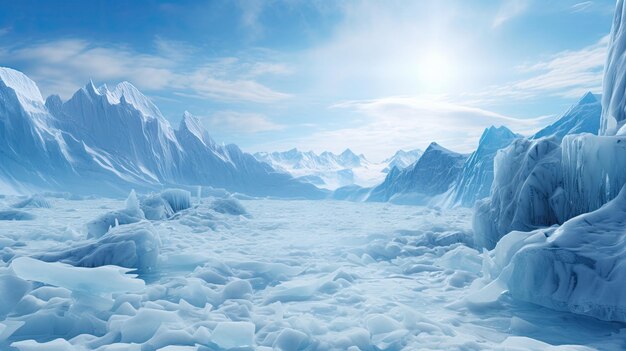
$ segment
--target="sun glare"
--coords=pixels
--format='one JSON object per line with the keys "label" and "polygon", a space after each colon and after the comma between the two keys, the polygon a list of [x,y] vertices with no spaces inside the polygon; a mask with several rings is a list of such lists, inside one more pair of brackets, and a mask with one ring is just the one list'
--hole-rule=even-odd
{"label": "sun glare", "polygon": [[449,86],[453,78],[453,64],[446,54],[438,52],[430,52],[423,56],[419,61],[419,65],[418,70],[420,85],[427,90],[440,90]]}

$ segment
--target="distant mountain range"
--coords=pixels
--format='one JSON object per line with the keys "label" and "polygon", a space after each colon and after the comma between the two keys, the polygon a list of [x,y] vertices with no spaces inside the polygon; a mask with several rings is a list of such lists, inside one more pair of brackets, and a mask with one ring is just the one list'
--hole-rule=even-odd
{"label": "distant mountain range", "polygon": [[384,178],[386,173],[393,167],[404,168],[415,162],[422,154],[421,150],[404,151],[400,150],[393,156],[380,163],[371,162],[362,154],[358,155],[348,148],[340,154],[336,154],[327,151],[317,154],[312,151],[303,152],[295,148],[284,152],[261,152],[253,154],[257,159],[267,163],[276,169],[290,174],[300,180],[309,182],[323,188],[332,189],[350,185],[371,186],[381,182]]}
{"label": "distant mountain range", "polygon": [[35,83],[22,73],[8,68],[0,68],[0,182],[0,192],[29,192],[46,190],[67,191],[83,194],[113,195],[126,193],[130,188],[157,189],[168,185],[189,186],[211,186],[258,196],[321,198],[326,196],[325,192],[308,183],[299,181],[242,151],[235,145],[217,145],[195,117],[186,112],[178,129],[173,128],[153,103],[130,83],[124,82],[111,89],[104,86],[96,88],[92,82],[80,89],[66,102],[53,95],[44,101]]}

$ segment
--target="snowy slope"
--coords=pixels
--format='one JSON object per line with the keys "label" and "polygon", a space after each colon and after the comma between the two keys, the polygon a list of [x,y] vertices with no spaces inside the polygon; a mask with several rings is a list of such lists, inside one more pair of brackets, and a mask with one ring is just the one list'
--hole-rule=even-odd
{"label": "snowy slope", "polygon": [[[59,190],[68,190],[71,184],[72,190],[77,192],[88,191],[103,194],[118,188],[118,183],[131,183],[136,180],[131,177],[123,177],[105,166],[110,162],[105,155],[100,154],[66,132],[55,127],[60,123],[49,113],[35,83],[20,72],[5,68],[0,68],[0,165],[0,178],[5,187],[21,192],[40,191],[44,189]],[[99,180],[94,179],[93,174],[98,174]]]}
{"label": "snowy slope", "polygon": [[588,133],[597,134],[599,129],[602,110],[602,105],[598,96],[588,92],[574,105],[563,114],[559,118],[556,122],[544,128],[532,136],[531,139],[536,139],[548,136],[554,136],[560,139],[567,135],[571,134]]}
{"label": "snowy slope", "polygon": [[10,69],[0,68],[0,162],[0,183],[3,188],[18,192],[53,190],[71,191],[76,193],[120,195],[131,189],[155,189],[167,184],[192,185],[206,185],[261,196],[320,198],[325,196],[325,192],[282,173],[244,153],[234,145],[220,146],[213,141],[197,119],[185,114],[179,130],[175,130],[151,101],[128,82],[119,83],[112,91],[105,86],[96,88],[92,82],[80,89],[64,104],[58,96],[51,96],[44,102],[35,83],[21,73]]}
{"label": "snowy slope", "polygon": [[489,196],[493,180],[494,158],[497,151],[507,146],[514,140],[519,137],[507,128],[503,126],[498,128],[491,126],[484,131],[480,139],[477,150],[472,153],[463,166],[463,168],[451,191],[447,201],[447,206],[454,206],[458,205],[466,207],[472,207],[477,200],[485,198]]}
{"label": "snowy slope", "polygon": [[446,192],[460,173],[467,156],[453,152],[433,142],[415,164],[402,170],[394,167],[388,174],[384,181],[372,190],[367,201],[392,201],[400,203],[425,203],[432,197]]}
{"label": "snowy slope", "polygon": [[403,169],[408,167],[414,163],[423,155],[423,151],[419,149],[409,150],[410,151],[399,150],[391,157],[382,161],[387,165],[382,171],[386,173],[395,167],[399,169]]}
{"label": "snowy slope", "polygon": [[383,169],[388,165],[385,163],[373,163],[366,159],[364,155],[357,155],[348,148],[340,154],[336,154],[326,151],[318,155],[312,151],[304,152],[295,148],[284,152],[261,152],[253,154],[257,159],[267,163],[276,169],[287,173],[299,179],[327,189],[335,189],[341,187],[353,185],[371,186],[380,182],[384,178]]}

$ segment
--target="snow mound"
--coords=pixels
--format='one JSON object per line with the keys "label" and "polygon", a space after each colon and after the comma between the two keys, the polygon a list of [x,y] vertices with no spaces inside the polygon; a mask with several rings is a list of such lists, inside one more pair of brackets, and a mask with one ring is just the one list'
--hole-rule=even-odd
{"label": "snow mound", "polygon": [[114,227],[101,237],[96,240],[89,240],[78,243],[64,250],[48,252],[37,257],[38,259],[48,262],[54,262],[59,261],[82,267],[96,267],[110,265],[114,265],[136,270],[141,273],[146,273],[156,270],[161,244],[160,238],[150,222],[142,221],[136,223]]}
{"label": "snow mound", "polygon": [[541,229],[529,233],[513,232],[502,239],[491,254],[495,263],[492,275],[497,275],[499,280],[515,298],[558,310],[568,311],[593,317],[604,320],[626,322],[626,296],[623,292],[623,283],[626,279],[626,233],[624,229],[626,222],[626,187],[617,197],[596,211],[578,216],[566,222],[559,228]]}
{"label": "snow mound", "polygon": [[52,207],[49,201],[42,196],[43,195],[36,194],[12,205],[13,208],[50,208]]}
{"label": "snow mound", "polygon": [[211,207],[213,210],[219,213],[233,215],[240,215],[247,216],[249,215],[247,211],[243,206],[237,199],[233,198],[229,198],[225,199],[217,199],[212,202]]}
{"label": "snow mound", "polygon": [[98,294],[105,293],[142,291],[145,287],[145,283],[141,280],[136,278],[132,275],[127,274],[129,269],[112,266],[108,266],[92,268],[75,267],[68,264],[57,262],[46,262],[27,257],[18,257],[12,261],[10,267],[19,278],[29,281],[34,281],[54,286],[66,288],[75,291],[79,291]]}

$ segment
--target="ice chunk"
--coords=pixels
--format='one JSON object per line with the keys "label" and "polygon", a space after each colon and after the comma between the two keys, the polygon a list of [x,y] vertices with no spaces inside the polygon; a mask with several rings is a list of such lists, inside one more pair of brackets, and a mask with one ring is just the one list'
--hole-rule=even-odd
{"label": "ice chunk", "polygon": [[27,212],[16,210],[0,210],[0,220],[10,220],[8,221],[17,220],[17,221],[32,220],[36,217],[32,214]]}
{"label": "ice chunk", "polygon": [[182,322],[176,312],[145,308],[143,308],[138,311],[136,315],[124,321],[121,327],[121,341],[124,342],[142,343],[147,341],[154,336],[161,325],[169,323],[170,324],[176,324]]}
{"label": "ice chunk", "polygon": [[144,220],[140,222],[113,228],[100,238],[96,240],[89,240],[75,245],[67,249],[56,252],[51,251],[37,257],[42,260],[50,262],[61,261],[77,266],[88,267],[95,267],[107,265],[115,265],[123,267],[136,269],[143,274],[152,271],[156,268],[161,243],[160,238],[150,222]]}
{"label": "ice chunk", "polygon": [[114,266],[107,266],[92,268],[75,267],[70,265],[58,262],[54,262],[50,263],[27,257],[18,257],[11,262],[11,268],[19,278],[26,280],[41,282],[45,284],[66,288],[75,291],[80,291],[98,294],[103,293],[126,292],[142,291],[145,287],[143,280],[136,279],[134,275],[125,274],[131,270]]}
{"label": "ice chunk", "polygon": [[212,202],[211,207],[213,210],[219,213],[234,215],[242,215],[246,216],[248,214],[246,210],[239,201],[233,198],[228,198],[226,199],[217,199]]}
{"label": "ice chunk", "polygon": [[145,216],[141,208],[135,192],[133,189],[126,201],[126,209],[109,212],[87,223],[88,238],[99,238],[109,231],[110,228],[121,225],[139,222],[141,220],[145,218]]}
{"label": "ice chunk", "polygon": [[13,208],[50,208],[52,207],[49,201],[42,196],[38,194],[36,194],[12,205]]}
{"label": "ice chunk", "polygon": [[168,189],[158,194],[151,195],[141,200],[141,208],[147,219],[154,220],[161,220],[170,218],[176,213],[191,207],[191,196],[189,191],[178,189]]}
{"label": "ice chunk", "polygon": [[287,328],[282,330],[274,342],[273,347],[275,350],[286,351],[296,351],[305,349],[309,343],[309,339],[308,335],[300,331],[295,330],[293,329]]}
{"label": "ice chunk", "polygon": [[0,319],[4,319],[11,311],[25,294],[31,289],[31,284],[20,278],[12,275],[5,274],[0,276]]}
{"label": "ice chunk", "polygon": [[254,346],[254,341],[255,325],[248,322],[219,322],[215,328],[210,340],[221,348],[226,349],[249,347]]}
{"label": "ice chunk", "polygon": [[20,351],[48,351],[52,350],[57,351],[75,351],[78,349],[66,340],[60,338],[48,342],[44,342],[40,343],[34,340],[27,340],[15,342],[10,345],[16,348]]}
{"label": "ice chunk", "polygon": [[168,189],[160,193],[160,195],[164,200],[168,202],[172,209],[175,213],[191,207],[191,193],[188,191],[180,189]]}

